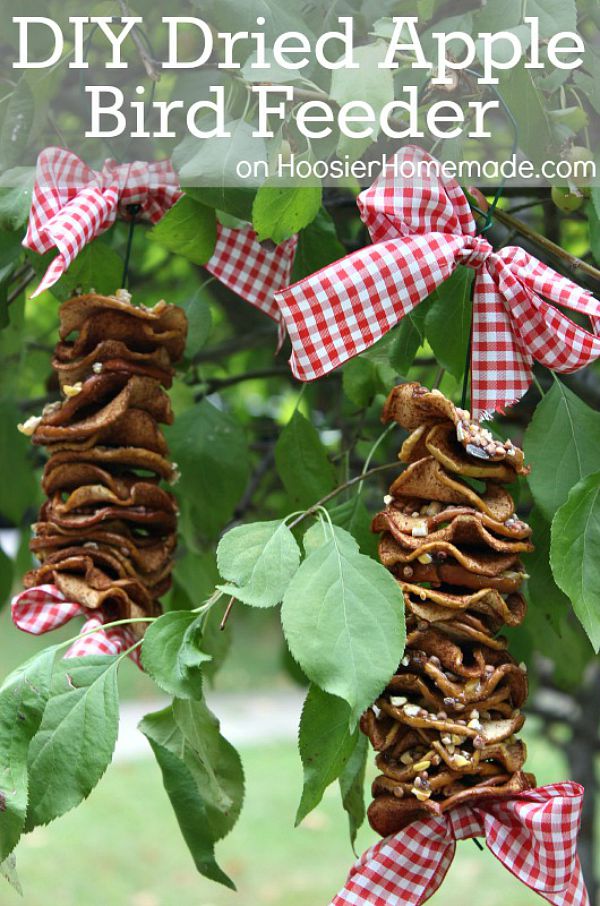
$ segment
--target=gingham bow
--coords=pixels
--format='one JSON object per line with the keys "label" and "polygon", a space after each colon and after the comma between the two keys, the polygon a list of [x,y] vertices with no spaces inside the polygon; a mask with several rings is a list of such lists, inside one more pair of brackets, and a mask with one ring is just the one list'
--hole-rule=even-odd
{"label": "gingham bow", "polygon": [[119,165],[107,159],[101,172],[93,170],[70,151],[54,147],[46,149],[39,155],[27,233],[23,243],[25,247],[43,254],[56,247],[60,253],[51,263],[33,298],[57,282],[86,244],[112,226],[118,216],[129,217],[128,209],[129,205],[140,205],[138,216],[153,223],[157,223],[181,195],[177,179],[169,160],[147,163],[141,162]]}
{"label": "gingham bow", "polygon": [[[59,253],[49,267],[33,298],[55,284],[86,245],[113,225],[117,217],[130,218],[129,205],[140,205],[141,209],[136,216],[156,224],[182,195],[176,174],[169,160],[148,163],[138,162],[122,165],[108,159],[101,172],[93,170],[70,151],[54,147],[46,149],[39,155],[25,247],[42,254],[56,247]],[[251,226],[233,229],[219,224],[215,252],[206,267],[220,282],[277,321],[282,320],[273,293],[290,283],[297,241],[295,236],[280,245],[271,247],[261,244]]]}
{"label": "gingham bow", "polygon": [[[42,585],[22,592],[14,597],[11,603],[11,612],[13,621],[18,628],[31,634],[40,635],[61,627],[77,616],[84,615],[85,621],[79,632],[91,634],[77,640],[67,651],[65,657],[69,658],[96,655],[117,655],[132,647],[137,640],[130,627],[126,625],[104,629],[105,616],[101,610],[95,611],[84,608],[81,604],[68,601],[58,588],[52,585]],[[139,665],[139,647],[129,655]]]}
{"label": "gingham bow", "polygon": [[[361,214],[374,243],[327,267],[276,295],[292,344],[291,370],[301,380],[316,379],[374,344],[454,272],[459,263],[476,269],[472,334],[472,414],[480,417],[520,399],[530,384],[533,359],[558,372],[573,372],[600,356],[600,338],[577,325],[544,299],[590,316],[596,333],[600,330],[600,304],[585,291],[517,247],[507,247],[495,253],[488,241],[476,234],[476,226],[466,197],[455,179],[445,179],[438,175],[441,165],[420,149],[412,146],[397,153],[386,170],[358,199]],[[403,179],[402,172],[416,175]]]}
{"label": "gingham bow", "polygon": [[402,831],[379,842],[365,852],[352,869],[344,889],[333,899],[330,906],[419,906],[430,898],[442,883],[454,857],[456,841],[473,837],[484,837],[491,852],[515,877],[555,906],[590,906],[576,849],[584,789],[571,781],[535,789],[512,798],[483,801],[478,806],[460,806],[444,815],[414,822]]}

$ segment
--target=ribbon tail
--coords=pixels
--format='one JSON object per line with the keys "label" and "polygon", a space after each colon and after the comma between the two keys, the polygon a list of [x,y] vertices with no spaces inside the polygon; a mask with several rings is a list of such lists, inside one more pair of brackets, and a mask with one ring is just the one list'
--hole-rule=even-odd
{"label": "ribbon tail", "polygon": [[297,237],[293,237],[278,246],[269,247],[260,243],[254,230],[249,225],[240,229],[233,229],[219,225],[216,247],[213,255],[205,268],[224,285],[242,298],[261,310],[275,321],[281,322],[281,316],[275,300],[275,293],[290,283],[297,243]]}
{"label": "ribbon tail", "polygon": [[583,788],[576,783],[566,782],[530,790],[513,799],[492,803],[484,817],[484,823],[487,846],[495,857],[519,880],[554,906],[590,906],[577,853],[577,840],[583,800]]}
{"label": "ribbon tail", "polygon": [[275,295],[292,344],[291,369],[298,380],[309,381],[320,377],[372,346],[444,281],[450,276],[456,266],[456,255],[464,245],[465,238],[433,233],[428,235],[389,240],[364,248],[329,266]]}
{"label": "ribbon tail", "polygon": [[65,655],[65,659],[90,656],[116,656],[122,653],[134,644],[135,640],[130,630],[126,627],[116,627],[106,630],[103,625],[102,619],[97,615],[92,615],[86,621],[80,632],[85,633],[91,633],[76,640]]}
{"label": "ribbon tail", "polygon": [[495,412],[515,403],[525,394],[530,384],[532,375],[532,358],[514,326],[504,295],[495,275],[484,267],[476,276],[474,291],[472,346],[472,379],[471,406],[474,418],[491,418]]}
{"label": "ribbon tail", "polygon": [[59,254],[52,262],[46,271],[41,281],[35,290],[30,294],[29,299],[35,299],[58,282],[58,281],[68,269],[68,265],[63,255]]}
{"label": "ribbon tail", "polygon": [[[600,337],[573,322],[570,318],[539,295],[533,287],[541,286],[544,296],[589,316],[595,326],[599,305],[588,293],[556,274],[557,285],[553,286],[548,274],[555,274],[552,270],[523,253],[530,273],[526,272],[521,262],[512,267],[502,259],[498,265],[498,281],[506,302],[515,333],[532,358],[551,370],[563,373],[570,373],[588,365],[600,357]],[[533,279],[538,271],[545,276],[545,283],[540,283],[541,278]]]}
{"label": "ribbon tail", "polygon": [[60,254],[50,266],[34,295],[38,295],[43,289],[47,289],[54,285],[86,245],[112,225],[116,219],[119,199],[118,186],[114,185],[107,188],[89,187],[81,191],[39,230],[46,246],[55,246]]}
{"label": "ribbon tail", "polygon": [[507,247],[500,252],[500,256],[508,265],[517,278],[534,293],[554,303],[586,315],[595,323],[600,319],[600,304],[589,290],[583,288],[540,261],[520,247]]}
{"label": "ribbon tail", "polygon": [[353,867],[342,891],[331,901],[330,906],[408,906],[420,906],[432,896],[442,883],[453,860],[455,852],[455,840],[448,835],[445,817],[434,817],[412,823],[402,831],[381,841],[366,851]]}
{"label": "ribbon tail", "polygon": [[39,154],[36,165],[36,175],[26,235],[23,241],[24,247],[42,254],[50,250],[53,246],[51,239],[43,231],[46,224],[66,205],[73,199],[82,187],[93,183],[97,174],[75,155],[71,152],[59,147],[51,147],[44,150]]}
{"label": "ribbon tail", "polygon": [[85,609],[79,603],[67,601],[61,591],[53,585],[43,585],[33,588],[24,590],[13,598],[11,604],[11,614],[13,622],[22,631],[35,635],[40,635],[61,627],[77,616],[85,613]]}
{"label": "ribbon tail", "polygon": [[[492,853],[514,877],[554,906],[591,906],[588,893],[585,884],[579,858],[575,857],[572,864],[572,871],[563,888],[559,890],[545,890],[536,878],[521,873],[506,859],[500,855],[488,842],[488,847]],[[557,851],[560,846],[560,841],[557,841]]]}

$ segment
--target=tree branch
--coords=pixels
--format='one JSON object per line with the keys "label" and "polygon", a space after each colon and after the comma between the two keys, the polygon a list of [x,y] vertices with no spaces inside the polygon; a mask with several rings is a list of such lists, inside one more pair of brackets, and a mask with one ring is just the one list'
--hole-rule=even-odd
{"label": "tree branch", "polygon": [[565,266],[575,274],[584,274],[600,285],[600,270],[577,257],[542,235],[522,221],[502,210],[496,209],[494,216],[495,220],[503,224],[562,262]]}
{"label": "tree branch", "polygon": [[207,396],[211,394],[247,381],[264,378],[290,376],[291,373],[287,367],[277,366],[246,372],[235,375],[225,378],[214,378],[208,379],[205,383],[205,388],[195,398],[195,402],[199,402]]}
{"label": "tree branch", "polygon": [[[159,82],[161,77],[161,71],[157,62],[151,56],[137,30],[137,26],[134,26],[131,32],[131,37],[139,53],[140,59],[149,78],[154,82]],[[119,0],[122,15],[127,18],[130,14],[126,0]]]}
{"label": "tree branch", "polygon": [[218,362],[238,352],[255,348],[258,342],[269,337],[275,342],[275,335],[272,329],[263,329],[254,332],[235,337],[217,346],[207,348],[199,351],[191,360],[192,365],[197,365],[209,362]]}
{"label": "tree branch", "polygon": [[11,305],[21,294],[33,280],[36,272],[33,268],[29,268],[25,273],[23,277],[17,285],[8,295],[6,304]]}
{"label": "tree branch", "polygon": [[275,460],[275,452],[274,447],[272,444],[258,465],[251,476],[245,491],[237,506],[231,523],[228,528],[233,527],[248,511],[251,507],[254,496],[261,484],[264,478],[273,467]]}
{"label": "tree branch", "polygon": [[375,475],[388,471],[393,468],[401,468],[401,463],[398,461],[375,467],[351,479],[339,486],[321,499],[290,523],[289,527],[292,529],[296,527],[306,519],[316,514],[324,505],[344,491],[358,484]]}

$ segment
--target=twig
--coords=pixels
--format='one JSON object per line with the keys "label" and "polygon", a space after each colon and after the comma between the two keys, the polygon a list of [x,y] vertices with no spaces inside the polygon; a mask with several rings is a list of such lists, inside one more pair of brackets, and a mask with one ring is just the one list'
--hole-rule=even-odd
{"label": "twig", "polygon": [[431,357],[417,358],[419,357],[415,358],[413,363],[413,367],[431,367],[438,364],[437,358]]}
{"label": "twig", "polygon": [[[161,72],[157,65],[157,61],[153,60],[138,33],[135,25],[131,32],[131,37],[138,51],[142,63],[149,78],[155,82],[159,82],[161,77]],[[119,4],[121,9],[122,15],[125,17],[129,16],[130,14],[126,0],[119,0]]]}
{"label": "twig", "polygon": [[36,273],[34,269],[30,268],[25,274],[21,281],[17,285],[8,295],[7,300],[7,304],[10,305],[14,302],[33,280]]}
{"label": "twig", "polygon": [[544,198],[539,197],[510,209],[507,213],[514,215],[523,211],[529,210],[536,207],[555,203],[551,197]]}
{"label": "twig", "polygon": [[228,604],[220,625],[220,630],[222,631],[224,630],[232,610],[234,604],[236,599],[232,596]]}
{"label": "twig", "polygon": [[600,284],[600,270],[577,257],[542,235],[520,220],[500,209],[495,209],[494,218],[544,250],[549,254],[560,260],[572,271],[584,273]]}
{"label": "twig", "polygon": [[26,400],[19,403],[19,408],[23,411],[36,411],[40,410],[47,405],[56,402],[60,400],[60,396],[57,394],[47,394],[47,395]]}
{"label": "twig", "polygon": [[272,338],[275,344],[275,335],[274,330],[270,329],[263,329],[244,335],[235,337],[217,346],[211,347],[200,351],[192,358],[191,363],[195,365],[206,363],[219,361],[243,350],[255,348],[260,340],[264,338]]}
{"label": "twig", "polygon": [[303,513],[290,523],[289,528],[292,529],[296,527],[306,519],[316,514],[324,505],[344,491],[352,487],[377,474],[382,473],[391,469],[402,467],[399,461],[376,467],[368,471],[349,480],[336,488],[318,501]]}
{"label": "twig", "polygon": [[275,459],[275,455],[274,446],[271,445],[266,454],[262,459],[251,476],[246,489],[239,503],[236,508],[232,521],[232,525],[245,515],[251,506],[254,495],[260,486],[263,479],[273,466]]}
{"label": "twig", "polygon": [[18,267],[15,270],[10,277],[9,283],[11,283],[18,279],[26,273],[31,266],[29,262],[25,261]]}
{"label": "twig", "polygon": [[195,398],[195,402],[198,402],[207,396],[211,394],[247,381],[272,377],[290,376],[290,370],[286,367],[280,367],[273,366],[273,367],[246,372],[231,376],[227,378],[217,378],[206,380],[205,387]]}
{"label": "twig", "polygon": [[48,354],[53,354],[54,350],[54,346],[34,341],[24,343],[25,347],[29,350],[42,352]]}
{"label": "twig", "polygon": [[[317,502],[289,524],[289,528],[292,529],[296,527],[306,519],[315,514],[328,502],[344,491],[357,484],[361,483],[369,477],[393,468],[398,468],[400,463],[396,462],[376,467],[351,479],[338,487]],[[224,630],[236,599],[232,597],[229,602],[220,625],[220,630]]]}

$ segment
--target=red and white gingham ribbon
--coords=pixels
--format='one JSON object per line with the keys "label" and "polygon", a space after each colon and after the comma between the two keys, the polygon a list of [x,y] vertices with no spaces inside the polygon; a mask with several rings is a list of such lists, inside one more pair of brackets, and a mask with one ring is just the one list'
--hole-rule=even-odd
{"label": "red and white gingham ribbon", "polygon": [[[58,588],[52,585],[42,585],[22,592],[14,597],[11,603],[11,612],[13,621],[18,628],[31,634],[40,635],[61,627],[77,616],[82,615],[86,618],[80,632],[90,634],[77,640],[68,650],[65,657],[69,658],[96,655],[118,655],[132,647],[137,640],[130,627],[126,625],[104,629],[103,625],[106,621],[101,610],[93,611],[75,602],[69,602]],[[140,666],[139,647],[129,655]]]}
{"label": "red and white gingham ribbon", "polygon": [[228,228],[219,224],[217,242],[214,254],[206,266],[207,270],[232,291],[279,323],[283,320],[275,299],[275,293],[290,284],[297,245],[297,235],[276,246],[260,243],[254,230],[250,225],[237,229]]}
{"label": "red and white gingham ribbon", "polygon": [[127,207],[134,204],[142,206],[138,217],[156,224],[181,195],[177,179],[169,160],[147,163],[141,162],[119,165],[107,159],[101,172],[92,169],[73,153],[65,149],[51,147],[41,152],[38,159],[27,233],[23,243],[25,247],[42,254],[56,247],[59,253],[50,265],[33,298],[57,282],[86,244],[112,226],[118,216],[129,217]]}
{"label": "red and white gingham ribbon", "polygon": [[[389,168],[357,199],[362,216],[374,243],[325,268],[276,295],[294,351],[290,361],[294,375],[303,381],[318,378],[374,344],[454,272],[460,263],[476,270],[472,341],[472,407],[474,416],[486,415],[518,400],[530,385],[533,359],[558,372],[573,372],[600,357],[600,338],[578,326],[544,299],[590,316],[596,333],[600,330],[600,304],[588,293],[517,247],[507,247],[495,253],[487,239],[476,234],[476,226],[466,197],[456,181],[438,176],[439,164],[422,150],[412,145],[397,153]],[[417,174],[411,179],[402,179],[402,168]]]}
{"label": "red and white gingham ribbon", "polygon": [[444,815],[413,822],[402,831],[379,842],[364,853],[351,870],[345,887],[332,901],[330,906],[419,906],[430,898],[440,886],[454,858],[456,841],[473,837],[484,837],[491,852],[516,878],[555,906],[590,906],[577,853],[577,841],[584,790],[578,783],[566,782],[534,789],[512,798],[489,800],[475,806],[460,806]]}
{"label": "red and white gingham ribbon", "polygon": [[[56,283],[86,245],[113,225],[118,217],[130,218],[127,208],[134,203],[142,206],[138,217],[156,224],[182,195],[176,174],[169,160],[147,163],[141,162],[119,165],[108,159],[101,173],[92,169],[70,151],[52,146],[39,155],[25,247],[43,254],[56,247],[59,251],[32,297],[36,296]],[[220,282],[280,323],[282,317],[274,300],[274,292],[288,285],[291,279],[297,240],[295,236],[280,245],[271,247],[261,244],[251,226],[233,229],[219,225],[216,249],[206,267]]]}

